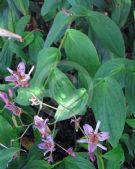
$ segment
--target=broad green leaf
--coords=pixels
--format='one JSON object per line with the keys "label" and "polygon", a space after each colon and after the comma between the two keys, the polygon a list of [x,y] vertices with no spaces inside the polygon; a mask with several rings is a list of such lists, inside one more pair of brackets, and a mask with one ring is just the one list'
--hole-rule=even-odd
{"label": "broad green leaf", "polygon": [[111,16],[113,21],[115,21],[115,22],[120,28],[123,27],[128,17],[131,7],[131,0],[113,0],[112,4],[113,2],[113,5],[114,3],[112,12]]}
{"label": "broad green leaf", "polygon": [[98,12],[94,12],[92,11],[88,13],[87,14],[87,15],[89,19],[90,24],[93,30],[96,34],[99,39],[104,46],[106,47],[113,53],[119,57],[124,57],[125,55],[125,50],[124,41],[121,33],[117,25],[108,17]]}
{"label": "broad green leaf", "polygon": [[30,61],[32,61],[32,63],[36,64],[37,59],[39,51],[42,49],[43,49],[44,45],[44,41],[40,33],[39,32],[35,32],[37,33],[34,33],[34,39],[31,44],[30,44],[28,48],[29,48]]}
{"label": "broad green leaf", "polygon": [[60,71],[60,70],[56,68],[51,75],[49,81],[49,92],[51,97],[52,95],[52,98],[56,100],[58,103],[62,103],[65,98],[69,95],[74,92],[75,88],[71,82],[65,74]]}
{"label": "broad green leaf", "polygon": [[30,44],[31,44],[34,39],[34,33],[32,32],[23,32],[22,34],[24,41],[25,42],[23,42],[19,45],[22,49],[29,45]]}
{"label": "broad green leaf", "polygon": [[98,8],[105,9],[107,6],[106,2],[107,3],[105,0],[94,0],[94,5],[98,7]]}
{"label": "broad green leaf", "polygon": [[14,11],[9,8],[8,9],[7,14],[7,18],[6,22],[8,30],[9,30],[13,32],[15,31],[16,19],[16,15],[15,17]]}
{"label": "broad green leaf", "polygon": [[135,128],[135,119],[127,119],[126,122],[130,127]]}
{"label": "broad green leaf", "polygon": [[9,142],[13,139],[16,139],[17,137],[16,133],[14,129],[12,127],[4,117],[0,115],[0,134],[1,132],[0,137],[0,143],[4,144],[5,145],[9,146],[11,142]]}
{"label": "broad green leaf", "polygon": [[129,134],[125,133],[122,135],[122,136],[120,141],[126,145],[128,152],[128,154],[132,156],[133,158],[134,156],[134,155],[131,143],[131,138]]}
{"label": "broad green leaf", "polygon": [[44,3],[41,10],[41,15],[44,16],[49,13],[56,10],[61,1],[62,0],[53,1],[55,0],[44,0]]}
{"label": "broad green leaf", "polygon": [[26,60],[28,59],[26,55],[22,49],[22,47],[14,42],[11,42],[10,45],[10,52],[11,50],[13,54],[14,53],[23,60],[27,61]]}
{"label": "broad green leaf", "polygon": [[45,48],[39,52],[37,60],[37,65],[35,73],[33,78],[31,82],[31,84],[35,85],[36,86],[42,86],[46,77],[51,74],[53,70],[57,65],[58,62],[60,58],[61,53],[60,52],[57,48]]}
{"label": "broad green leaf", "polygon": [[63,162],[64,162],[64,169],[72,169],[70,168],[75,169],[95,169],[94,165],[87,159],[81,156],[80,157],[77,153],[77,156],[75,158],[70,156],[66,157]]}
{"label": "broad green leaf", "polygon": [[121,85],[123,88],[125,85],[125,76],[126,72],[125,61],[124,59],[119,59],[120,58],[116,59],[112,59],[108,61],[103,64],[102,65],[96,73],[94,77],[95,79],[98,78],[103,78],[109,76],[117,80]]}
{"label": "broad green leaf", "polygon": [[122,164],[112,161],[107,160],[105,167],[105,169],[121,169],[122,165]]}
{"label": "broad green leaf", "polygon": [[7,71],[7,69],[5,68],[10,67],[12,59],[13,54],[11,50],[10,49],[10,45],[11,45],[10,41],[6,41],[4,44],[4,45],[1,52],[0,53],[0,70],[1,74],[4,73],[8,72]]}
{"label": "broad green leaf", "polygon": [[22,0],[24,1],[20,0],[13,0],[13,1],[17,8],[23,15],[27,15],[28,14],[29,4],[29,0]]}
{"label": "broad green leaf", "polygon": [[96,50],[93,44],[89,38],[84,34],[79,31],[72,29],[68,29],[66,33],[66,37],[65,39],[64,46],[66,53],[67,56],[69,60],[74,62],[80,65],[86,69],[91,76],[93,76],[97,70],[99,68],[100,64]]}
{"label": "broad green leaf", "polygon": [[123,94],[123,92],[118,83],[113,79],[109,77],[105,77],[107,78],[98,78],[100,79],[96,81],[94,85],[95,87],[93,92],[93,96],[91,105],[94,112],[95,117],[97,121],[100,120],[101,122],[101,130],[104,131],[108,131],[110,135],[109,141],[114,148],[118,143],[121,137],[124,127],[126,115],[126,109],[125,98]]}
{"label": "broad green leaf", "polygon": [[74,16],[67,15],[60,11],[61,12],[58,12],[55,18],[51,28],[49,32],[45,41],[45,47],[48,47],[52,45],[52,43],[58,40],[62,37],[66,30],[68,26],[68,25],[71,21],[73,17]]}
{"label": "broad green leaf", "polygon": [[0,169],[6,169],[8,164],[12,159],[15,154],[19,151],[19,149],[14,147],[11,147],[7,149],[0,150]]}
{"label": "broad green leaf", "polygon": [[85,113],[85,108],[87,104],[88,100],[88,95],[86,90],[84,89],[76,89],[75,91],[65,98],[61,104],[59,105],[57,110],[55,116],[56,121],[60,121],[68,119],[76,115],[81,115]]}
{"label": "broad green leaf", "polygon": [[31,160],[27,163],[26,164],[22,169],[51,169],[51,166],[47,161],[43,160]]}
{"label": "broad green leaf", "polygon": [[118,145],[117,147],[109,151],[103,155],[104,158],[110,161],[117,162],[122,163],[120,162],[124,162],[124,152],[121,146],[122,145]]}
{"label": "broad green leaf", "polygon": [[30,100],[32,96],[36,96],[37,98],[42,99],[43,95],[43,88],[39,87],[41,88],[34,86],[35,87],[32,86],[28,88],[19,88],[18,90],[18,94],[16,98],[15,99],[16,102],[21,105],[26,106],[30,105],[30,101],[28,100]]}
{"label": "broad green leaf", "polygon": [[86,1],[78,0],[68,0],[69,3],[73,6],[79,5],[82,6],[87,7],[89,9],[92,4],[93,4],[93,0],[84,0]]}
{"label": "broad green leaf", "polygon": [[131,112],[132,113],[135,115],[135,62],[133,61],[128,61],[128,63],[126,65],[127,70],[126,73],[125,85],[126,83],[125,88],[125,94],[128,104],[128,108]]}
{"label": "broad green leaf", "polygon": [[22,33],[25,29],[25,28],[29,22],[30,20],[30,15],[25,15],[27,16],[24,16],[20,19],[19,20],[17,23],[16,28],[16,33],[18,34]]}

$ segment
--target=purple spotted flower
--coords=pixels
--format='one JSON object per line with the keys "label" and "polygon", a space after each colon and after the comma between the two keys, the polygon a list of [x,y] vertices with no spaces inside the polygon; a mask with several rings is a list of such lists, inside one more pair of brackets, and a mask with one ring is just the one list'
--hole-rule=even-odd
{"label": "purple spotted flower", "polygon": [[37,128],[40,133],[43,139],[44,138],[50,133],[50,130],[47,124],[48,120],[49,119],[45,119],[45,121],[41,116],[40,118],[37,114],[35,117],[34,115],[34,125],[35,123],[34,127]]}
{"label": "purple spotted flower", "polygon": [[43,150],[44,150],[44,156],[45,156],[49,153],[50,154],[46,157],[45,158],[47,161],[48,159],[49,164],[51,162],[53,162],[52,154],[54,150],[55,152],[55,147],[53,139],[54,138],[50,135],[49,135],[45,138],[47,139],[42,139],[43,142],[39,144],[38,145],[39,148]]}
{"label": "purple spotted flower", "polygon": [[97,147],[99,147],[104,150],[107,150],[107,148],[101,144],[100,145],[100,141],[104,141],[108,139],[109,137],[109,133],[107,132],[98,132],[99,127],[101,122],[99,121],[98,120],[96,127],[96,128],[94,131],[93,129],[90,125],[86,124],[83,127],[86,138],[85,139],[81,139],[77,141],[80,143],[88,143],[88,149],[90,160],[93,161],[95,160],[94,152]]}
{"label": "purple spotted flower", "polygon": [[29,82],[30,76],[30,75],[32,72],[34,68],[34,66],[31,68],[28,74],[25,74],[25,64],[22,62],[20,62],[17,67],[17,69],[18,70],[14,71],[9,68],[6,69],[11,73],[11,76],[9,76],[5,77],[5,81],[13,82],[15,86],[16,87],[20,86],[23,87],[28,87],[29,85],[28,80]]}
{"label": "purple spotted flower", "polygon": [[0,98],[2,99],[5,104],[5,108],[9,110],[16,116],[20,116],[20,115],[22,112],[21,108],[20,108],[14,104],[14,103],[10,101],[7,94],[3,92],[0,92]]}

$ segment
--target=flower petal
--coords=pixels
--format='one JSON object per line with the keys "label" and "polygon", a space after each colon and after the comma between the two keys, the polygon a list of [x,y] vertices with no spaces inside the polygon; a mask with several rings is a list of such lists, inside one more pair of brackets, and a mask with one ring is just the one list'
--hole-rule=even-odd
{"label": "flower petal", "polygon": [[9,103],[9,99],[6,93],[2,92],[0,92],[0,98],[6,103],[4,104],[8,104]]}
{"label": "flower petal", "polygon": [[88,148],[89,153],[93,153],[97,147],[97,145],[95,144],[90,144],[89,143]]}
{"label": "flower petal", "polygon": [[39,145],[38,143],[38,148],[43,150],[46,149],[45,143],[40,143]]}
{"label": "flower petal", "polygon": [[109,132],[100,132],[99,135],[99,141],[104,141],[108,139],[109,137]]}
{"label": "flower petal", "polygon": [[94,153],[89,153],[89,156],[90,160],[94,162],[95,161],[95,157]]}
{"label": "flower petal", "polygon": [[106,147],[100,144],[97,144],[97,146],[106,151],[108,149]]}
{"label": "flower petal", "polygon": [[20,62],[17,67],[17,72],[22,76],[26,75],[25,74],[25,66],[24,62]]}
{"label": "flower petal", "polygon": [[84,131],[86,135],[92,134],[93,130],[92,126],[91,126],[87,124],[86,123],[83,127]]}
{"label": "flower petal", "polygon": [[18,80],[16,77],[11,75],[12,76],[9,76],[5,77],[5,81],[13,82]]}

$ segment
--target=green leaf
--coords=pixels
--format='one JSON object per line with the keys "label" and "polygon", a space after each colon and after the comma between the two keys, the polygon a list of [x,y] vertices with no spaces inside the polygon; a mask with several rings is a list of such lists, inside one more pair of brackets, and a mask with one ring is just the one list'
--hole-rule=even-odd
{"label": "green leaf", "polygon": [[55,67],[56,67],[61,55],[60,51],[56,48],[45,48],[39,52],[37,61],[37,65],[35,73],[33,78],[31,82],[31,84],[35,85],[36,86],[43,86],[44,81],[47,76],[50,75],[50,74]]}
{"label": "green leaf", "polygon": [[50,163],[49,165],[47,161],[43,160],[32,160],[28,162],[22,169],[50,169],[51,167]]}
{"label": "green leaf", "polygon": [[68,119],[76,115],[81,115],[85,113],[84,111],[88,101],[88,95],[85,89],[80,89],[76,90],[71,94],[65,98],[61,104],[59,105],[57,110],[55,116],[56,121],[60,121]]}
{"label": "green leaf", "polygon": [[135,116],[135,63],[134,61],[130,61],[130,59],[126,65],[127,70],[126,72],[125,85],[126,83],[125,88],[125,95],[128,103],[128,107],[132,114],[133,113]]}
{"label": "green leaf", "polygon": [[43,49],[44,45],[44,41],[40,33],[38,32],[37,31],[34,35],[34,39],[31,44],[30,44],[28,48],[29,48],[29,52],[30,58],[32,62],[32,63],[36,64],[39,51],[42,49]]}
{"label": "green leaf", "polygon": [[8,164],[12,159],[15,154],[19,151],[19,149],[14,147],[11,147],[7,149],[0,150],[0,168],[2,169],[6,169]]}
{"label": "green leaf", "polygon": [[23,16],[22,19],[21,17],[17,23],[16,28],[16,32],[17,34],[21,34],[25,29],[25,28],[29,22],[30,20],[30,15],[25,15],[27,16]]}
{"label": "green leaf", "polygon": [[89,9],[92,4],[93,4],[93,0],[84,0],[86,1],[78,0],[68,0],[69,3],[73,6],[75,6],[79,4],[81,6],[83,6]]}
{"label": "green leaf", "polygon": [[114,162],[115,161],[107,161],[106,164],[105,169],[121,169],[122,164]]}
{"label": "green leaf", "polygon": [[13,0],[13,1],[17,8],[23,15],[27,15],[28,14],[29,4],[29,0],[22,0],[24,1],[20,0],[15,1],[17,0]]}
{"label": "green leaf", "polygon": [[64,162],[64,169],[72,169],[70,168],[75,169],[95,169],[94,165],[87,159],[86,159],[83,157],[77,154],[77,156],[75,158],[70,156],[66,157],[63,162]]}
{"label": "green leaf", "polygon": [[50,96],[52,96],[52,98],[56,100],[59,104],[63,102],[63,100],[75,90],[75,88],[71,82],[66,75],[59,70],[60,69],[55,68],[53,72],[50,77],[49,82],[49,88]]}
{"label": "green leaf", "polygon": [[109,151],[103,155],[104,158],[110,161],[117,162],[115,163],[120,162],[118,163],[124,162],[124,152],[120,144],[117,146],[117,147]]}
{"label": "green leaf", "polygon": [[98,12],[94,12],[92,11],[88,13],[87,14],[87,15],[89,19],[90,24],[93,30],[94,31],[101,42],[102,43],[113,53],[117,55],[119,57],[124,57],[125,55],[125,50],[124,41],[121,33],[117,25],[108,17]]}
{"label": "green leaf", "polygon": [[53,11],[56,11],[57,8],[61,1],[62,0],[53,1],[55,0],[44,0],[44,3],[41,9],[41,15],[44,16]]}
{"label": "green leaf", "polygon": [[4,45],[1,52],[0,53],[0,70],[1,74],[5,75],[2,73],[6,73],[7,71],[7,67],[10,67],[12,59],[13,53],[13,51],[12,53],[10,46],[11,48],[11,44],[10,41],[6,41],[4,44]]}
{"label": "green leaf", "polygon": [[123,88],[125,85],[125,78],[126,70],[125,63],[125,59],[117,58],[119,59],[112,59],[108,61],[103,64],[102,65],[96,73],[94,77],[95,79],[98,78],[103,78],[109,76],[113,78],[118,81],[121,85]]}
{"label": "green leaf", "polygon": [[24,41],[25,42],[23,42],[19,45],[22,49],[29,45],[31,42],[32,44],[32,42],[34,39],[34,33],[32,32],[23,32],[22,34]]}
{"label": "green leaf", "polygon": [[67,15],[60,11],[61,12],[58,12],[55,18],[51,28],[49,32],[45,41],[45,47],[48,47],[52,45],[52,43],[58,40],[62,37],[66,30],[68,26],[68,25],[71,21],[73,17],[74,16]]}
{"label": "green leaf", "polygon": [[113,147],[115,147],[118,143],[123,131],[125,122],[126,115],[126,111],[125,98],[123,94],[123,92],[118,83],[113,79],[109,77],[105,77],[107,78],[102,78],[96,81],[94,85],[94,87],[93,96],[91,105],[94,112],[95,117],[97,121],[100,120],[101,122],[101,127],[102,131],[107,131],[111,134],[110,135],[109,141]]}
{"label": "green leaf", "polygon": [[126,122],[130,127],[135,128],[135,119],[127,119]]}
{"label": "green leaf", "polygon": [[26,61],[27,60],[27,56],[26,55],[22,49],[22,47],[14,42],[11,42],[10,45],[10,51],[11,51],[21,58],[21,59]]}
{"label": "green leaf", "polygon": [[114,4],[111,17],[112,17],[112,20],[115,21],[115,22],[120,28],[123,27],[128,17],[131,7],[131,0],[112,0],[115,2],[113,2]]}
{"label": "green leaf", "polygon": [[0,134],[1,132],[0,137],[0,143],[4,144],[5,145],[9,146],[11,142],[9,142],[13,139],[16,139],[17,137],[16,133],[14,129],[12,127],[4,117],[0,115]]}
{"label": "green leaf", "polygon": [[131,138],[129,134],[124,133],[122,136],[120,141],[124,143],[126,145],[128,152],[128,154],[132,156],[133,158],[134,156],[134,155],[131,142]]}
{"label": "green leaf", "polygon": [[40,99],[44,98],[43,97],[43,88],[39,87],[41,88],[34,86],[35,87],[32,86],[28,88],[19,88],[18,90],[18,94],[16,98],[15,99],[16,103],[17,103],[21,105],[26,106],[30,105],[30,103],[29,98],[30,100],[33,95]]}
{"label": "green leaf", "polygon": [[84,34],[79,31],[72,29],[68,29],[66,33],[66,37],[65,39],[64,46],[66,53],[67,56],[69,60],[77,63],[85,68],[91,76],[93,76],[97,70],[99,68],[100,64],[96,50],[93,44],[89,38]]}

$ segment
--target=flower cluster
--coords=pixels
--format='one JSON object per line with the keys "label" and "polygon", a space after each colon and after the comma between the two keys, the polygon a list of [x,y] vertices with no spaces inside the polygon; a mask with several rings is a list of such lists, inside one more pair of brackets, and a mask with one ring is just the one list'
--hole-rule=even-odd
{"label": "flower cluster", "polygon": [[34,118],[34,128],[37,128],[41,135],[42,139],[43,142],[38,145],[39,148],[43,150],[44,150],[44,155],[45,157],[47,153],[49,153],[49,157],[48,155],[45,159],[47,159],[49,163],[52,162],[53,162],[52,153],[54,150],[55,152],[55,147],[52,135],[51,136],[51,132],[47,124],[48,120],[49,119],[45,119],[45,121],[41,116],[40,118],[37,114]]}
{"label": "flower cluster", "polygon": [[40,118],[37,114],[34,118],[34,128],[38,129],[38,130],[41,135],[42,139],[42,143],[39,144],[38,147],[43,150],[44,150],[44,156],[45,156],[49,153],[50,154],[46,157],[45,158],[47,161],[48,159],[49,164],[51,162],[53,162],[52,154],[54,150],[55,152],[55,144],[64,150],[65,152],[73,157],[77,156],[76,155],[73,151],[73,148],[71,147],[67,149],[67,150],[62,147],[58,144],[54,143],[54,140],[52,134],[51,136],[51,132],[47,124],[48,120],[49,119],[45,119],[45,121],[41,116]]}

